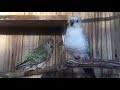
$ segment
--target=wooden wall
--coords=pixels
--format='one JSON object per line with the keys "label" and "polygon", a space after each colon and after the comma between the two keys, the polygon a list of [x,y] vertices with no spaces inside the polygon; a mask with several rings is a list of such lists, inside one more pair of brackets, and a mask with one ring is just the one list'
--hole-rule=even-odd
{"label": "wooden wall", "polygon": [[[119,17],[120,13],[118,12],[76,12],[0,12],[0,15],[67,15],[68,19],[72,16],[75,15],[80,16],[83,21],[82,25],[89,40],[90,47],[92,56],[94,59],[107,59],[120,60],[120,29],[119,31],[120,25],[120,21]],[[51,35],[53,36],[47,35],[48,36],[44,35],[2,35],[1,33],[0,38],[0,72],[6,72],[13,71],[15,70],[15,66],[21,62],[21,59],[23,55],[24,55],[28,52],[37,47],[40,43],[44,42],[45,38],[50,37],[51,37],[56,41],[60,41],[61,37],[61,35]],[[50,60],[47,64],[47,66],[51,65],[55,63],[60,63],[71,57],[67,54],[63,54],[67,52],[65,52],[63,46],[62,49],[57,46],[57,43],[55,46],[55,49],[52,56]],[[98,69],[95,69],[96,75],[98,77],[104,77],[102,78],[109,77],[120,77],[119,72],[119,70]]]}

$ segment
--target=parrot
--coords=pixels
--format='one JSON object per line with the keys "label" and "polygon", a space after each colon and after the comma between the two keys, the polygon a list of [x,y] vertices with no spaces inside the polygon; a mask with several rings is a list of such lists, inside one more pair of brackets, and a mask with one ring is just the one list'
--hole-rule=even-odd
{"label": "parrot", "polygon": [[[67,27],[67,28],[64,32],[62,36],[63,44],[65,49],[70,56],[76,60],[77,60],[81,61],[82,59],[85,60],[90,60],[90,50],[88,40],[82,27],[81,19],[77,16],[71,16],[70,21]],[[91,78],[95,78],[94,69],[92,68],[82,68],[83,70],[86,74],[87,75]]]}
{"label": "parrot", "polygon": [[25,55],[22,59],[23,62],[16,66],[16,70],[27,69],[31,68],[35,66],[35,70],[37,68],[43,68],[44,66],[50,58],[53,52],[54,48],[54,40],[52,38],[48,38],[44,43],[40,45],[36,48],[30,52]]}

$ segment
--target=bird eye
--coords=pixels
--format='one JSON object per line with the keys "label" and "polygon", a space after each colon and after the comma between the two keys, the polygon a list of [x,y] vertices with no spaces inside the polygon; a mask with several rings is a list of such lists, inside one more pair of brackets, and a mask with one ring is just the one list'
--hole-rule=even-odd
{"label": "bird eye", "polygon": [[75,21],[78,22],[78,21],[79,20]]}
{"label": "bird eye", "polygon": [[48,43],[49,43],[49,42],[48,41]]}

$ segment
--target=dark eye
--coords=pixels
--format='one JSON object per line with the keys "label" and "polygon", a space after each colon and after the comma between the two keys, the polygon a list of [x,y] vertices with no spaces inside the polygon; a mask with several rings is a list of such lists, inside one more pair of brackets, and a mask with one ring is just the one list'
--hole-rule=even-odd
{"label": "dark eye", "polygon": [[79,20],[75,21],[78,22],[78,21]]}
{"label": "dark eye", "polygon": [[49,42],[48,41],[48,43],[49,43]]}

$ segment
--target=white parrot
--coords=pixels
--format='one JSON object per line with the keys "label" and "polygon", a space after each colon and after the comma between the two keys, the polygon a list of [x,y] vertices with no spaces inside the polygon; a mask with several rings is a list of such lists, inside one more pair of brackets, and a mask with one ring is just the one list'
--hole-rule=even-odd
{"label": "white parrot", "polygon": [[[82,27],[80,18],[76,16],[72,16],[70,20],[70,23],[63,35],[62,34],[63,44],[65,49],[70,55],[72,57],[76,60],[89,59],[90,59],[90,50],[87,37],[86,36]],[[87,75],[88,75],[92,78],[95,78],[94,71],[94,69],[92,68],[83,68],[83,69]]]}

